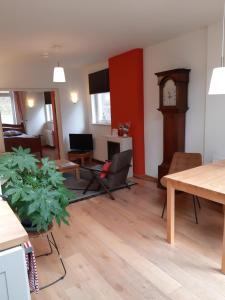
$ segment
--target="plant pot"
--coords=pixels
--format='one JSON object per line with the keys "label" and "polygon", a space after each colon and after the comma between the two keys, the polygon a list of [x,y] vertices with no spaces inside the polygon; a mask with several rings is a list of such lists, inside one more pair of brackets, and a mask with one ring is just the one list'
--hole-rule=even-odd
{"label": "plant pot", "polygon": [[[28,232],[26,233],[40,233],[40,234],[45,232],[47,231],[41,231],[37,231],[37,227],[36,226],[32,226],[32,222],[31,221],[27,219],[28,220],[25,220],[21,221],[21,223],[26,231]],[[47,232],[49,230],[53,227],[53,226],[52,222],[51,224],[49,224]]]}

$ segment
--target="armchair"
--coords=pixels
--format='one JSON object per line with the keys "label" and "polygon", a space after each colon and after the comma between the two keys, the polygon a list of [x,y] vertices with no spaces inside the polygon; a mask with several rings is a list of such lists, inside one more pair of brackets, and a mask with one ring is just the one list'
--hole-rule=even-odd
{"label": "armchair", "polygon": [[[130,166],[131,166],[132,152],[132,150],[128,150],[115,154],[114,155],[108,170],[104,170],[103,171],[102,166],[86,167],[81,166],[83,168],[90,171],[91,175],[92,175],[90,180],[83,193],[83,194],[87,194],[86,193],[94,182],[97,182],[99,185],[99,189],[102,187],[112,200],[116,200],[115,199],[111,192],[114,189],[121,186],[122,185],[126,185],[127,188],[130,188],[127,182],[127,178]],[[105,176],[100,176],[101,174],[105,174]]]}

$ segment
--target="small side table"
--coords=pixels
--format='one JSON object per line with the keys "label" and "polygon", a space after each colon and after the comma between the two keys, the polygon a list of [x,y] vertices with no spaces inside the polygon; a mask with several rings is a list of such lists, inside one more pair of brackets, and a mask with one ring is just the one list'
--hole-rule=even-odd
{"label": "small side table", "polygon": [[59,172],[66,173],[68,173],[75,172],[75,176],[78,181],[80,178],[80,168],[79,164],[77,164],[65,159],[61,159],[59,160],[55,160],[56,168]]}
{"label": "small side table", "polygon": [[93,152],[91,151],[87,152],[83,152],[69,151],[68,153],[68,157],[69,161],[73,161],[80,160],[82,166],[83,164],[84,166],[85,160],[86,159],[88,159],[89,163],[93,162],[92,161],[93,156]]}

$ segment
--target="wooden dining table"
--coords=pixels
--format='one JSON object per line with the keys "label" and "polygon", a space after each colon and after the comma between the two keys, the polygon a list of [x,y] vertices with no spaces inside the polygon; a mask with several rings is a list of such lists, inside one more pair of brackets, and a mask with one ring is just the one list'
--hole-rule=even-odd
{"label": "wooden dining table", "polygon": [[[175,240],[175,192],[176,190],[185,192],[206,199],[225,205],[225,160],[224,160],[202,166],[180,172],[165,176],[167,183],[167,239],[170,244],[174,244]],[[225,275],[225,213],[224,216],[223,240],[222,253],[222,259],[221,270]]]}

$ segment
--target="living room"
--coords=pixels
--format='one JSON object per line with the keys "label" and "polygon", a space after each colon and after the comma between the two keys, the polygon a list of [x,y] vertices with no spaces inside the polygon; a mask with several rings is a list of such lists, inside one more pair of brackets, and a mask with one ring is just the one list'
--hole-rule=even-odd
{"label": "living room", "polygon": [[[32,295],[32,299],[225,299],[224,274],[225,267],[220,262],[223,224],[224,220],[223,207],[224,202],[222,181],[224,165],[219,164],[225,159],[224,118],[225,105],[222,93],[209,94],[209,90],[213,69],[221,66],[221,44],[223,40],[223,1],[189,1],[185,3],[175,0],[166,6],[164,1],[144,1],[138,2],[109,3],[99,0],[95,3],[71,2],[64,4],[50,0],[45,3],[28,3],[24,0],[19,4],[3,1],[0,35],[5,42],[1,50],[0,91],[27,91],[29,98],[44,91],[55,93],[55,117],[57,121],[57,134],[60,159],[68,159],[68,153],[71,149],[70,134],[93,134],[93,165],[108,159],[107,141],[127,141],[131,138],[133,155],[131,186],[111,192],[115,201],[106,194],[91,195],[69,205],[69,225],[54,226],[53,233],[67,272],[63,280]],[[161,178],[168,173],[174,152],[184,152],[188,154],[199,154],[201,167],[219,168],[212,173],[195,173],[195,182],[199,177],[199,189],[187,180],[185,187],[181,187],[181,179],[175,176],[168,179],[171,184],[166,190],[162,188]],[[90,92],[90,76],[98,72],[107,72],[109,86],[104,91],[110,98],[110,107],[105,108],[106,114],[101,118],[92,96],[102,92]],[[40,286],[48,284],[61,274],[56,256],[37,257],[37,264]],[[176,103],[173,113],[177,115],[170,119],[171,113],[163,101],[164,85],[169,78],[176,82],[176,96],[183,95]],[[53,69],[59,64],[65,71],[65,82],[53,83]],[[36,253],[46,249],[45,239],[33,238],[31,242]],[[129,125],[128,137],[118,137],[121,123]],[[76,179],[90,171],[80,168],[80,174],[76,173],[75,179],[69,178],[69,187],[74,187]],[[176,189],[186,193],[176,193],[176,228],[174,222],[174,193]],[[0,153],[5,151],[3,133],[0,129]],[[74,190],[74,198],[83,193],[83,184],[81,192]],[[203,174],[208,185],[207,189],[203,189]],[[175,248],[171,246],[174,242],[174,228],[176,232]],[[214,185],[209,180],[218,175]],[[169,210],[166,217],[166,196]],[[189,172],[185,178],[192,178]],[[210,191],[213,185],[215,194]],[[104,103],[108,105],[109,98]]]}

